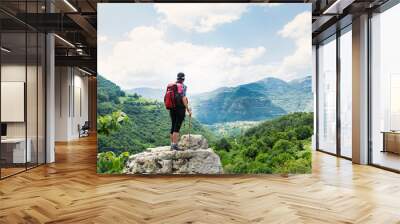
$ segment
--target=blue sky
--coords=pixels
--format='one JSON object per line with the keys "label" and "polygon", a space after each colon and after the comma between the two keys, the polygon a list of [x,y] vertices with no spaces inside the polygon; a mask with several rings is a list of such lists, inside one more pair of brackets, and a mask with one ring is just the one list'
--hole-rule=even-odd
{"label": "blue sky", "polygon": [[[141,87],[161,88],[169,82],[173,81],[177,72],[185,72],[188,77],[187,82],[191,84],[194,93],[208,91],[224,86],[233,86],[258,80],[270,76],[278,77],[287,80],[302,77],[311,73],[311,21],[310,4],[167,4],[147,4],[105,3],[98,6],[98,51],[99,73],[126,89]],[[204,84],[211,79],[213,84]]]}

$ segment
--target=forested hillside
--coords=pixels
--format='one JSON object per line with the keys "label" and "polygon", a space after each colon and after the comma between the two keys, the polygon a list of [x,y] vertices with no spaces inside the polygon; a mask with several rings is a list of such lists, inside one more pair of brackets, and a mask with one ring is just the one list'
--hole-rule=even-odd
{"label": "forested hillside", "polygon": [[121,90],[119,86],[99,75],[98,77],[97,75],[97,96],[98,104],[100,104],[98,108],[98,114],[103,115],[109,112],[110,111],[104,111],[104,109],[112,109],[111,105],[119,104],[119,97],[124,96],[125,96],[125,92]]}
{"label": "forested hillside", "polygon": [[225,173],[307,173],[311,172],[311,154],[310,143],[313,130],[313,113],[293,113],[268,121],[262,123],[246,131],[244,135],[236,138],[222,138],[214,145],[214,149],[220,156],[224,169]]}
{"label": "forested hillside", "polygon": [[[222,134],[216,136],[204,125],[193,119],[191,133],[204,135],[211,145],[212,149],[219,155],[225,173],[311,173],[311,154],[310,143],[313,130],[313,114],[309,112],[297,112],[262,122],[238,122],[227,124],[222,127],[217,127]],[[146,148],[166,145],[170,144],[169,138],[170,120],[168,112],[160,101],[147,99],[137,94],[127,94],[116,85],[98,75],[98,116],[107,116],[119,110],[116,117],[123,115],[129,118],[127,122],[122,122],[117,131],[113,131],[108,134],[98,134],[99,155],[98,172],[103,173],[118,173],[122,171],[124,161],[131,155],[141,152]],[[188,118],[182,127],[181,134],[188,134]],[[223,132],[235,130],[235,135],[228,135]],[[307,85],[302,86],[297,84],[300,92],[302,88],[308,89]],[[243,87],[237,92],[244,91],[247,87]],[[249,128],[242,129],[245,125]],[[257,88],[251,87],[252,91]],[[301,80],[299,83],[305,84]]]}
{"label": "forested hillside", "polygon": [[198,120],[205,124],[211,124],[227,122],[242,121],[258,121],[275,118],[287,114],[295,112],[308,112],[312,111],[313,103],[311,84],[311,76],[287,82],[276,78],[267,78],[260,81],[232,87],[224,87],[211,92],[199,94],[194,96],[192,101],[195,115]]}
{"label": "forested hillside", "polygon": [[[132,153],[142,152],[145,148],[166,145],[170,144],[169,136],[170,124],[170,120],[168,112],[164,107],[163,103],[146,99],[136,94],[126,94],[117,85],[98,75],[98,115],[102,116],[110,114],[114,111],[123,111],[129,118],[129,123],[124,124],[119,131],[112,133],[108,136],[104,135],[98,135],[99,152],[109,151],[113,151],[118,154],[124,151]],[[192,133],[201,134],[210,141],[214,140],[212,133],[205,128],[197,121],[193,119],[192,124]],[[188,133],[188,116],[181,130],[182,135]]]}

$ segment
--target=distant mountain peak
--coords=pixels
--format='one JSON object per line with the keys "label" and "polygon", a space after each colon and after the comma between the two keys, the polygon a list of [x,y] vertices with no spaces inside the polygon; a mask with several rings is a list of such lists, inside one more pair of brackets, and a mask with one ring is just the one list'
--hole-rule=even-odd
{"label": "distant mountain peak", "polygon": [[131,89],[127,90],[124,90],[128,93],[132,93],[131,94],[135,93],[140,95],[146,98],[161,101],[163,101],[164,94],[164,90],[155,88],[147,87],[140,87]]}
{"label": "distant mountain peak", "polygon": [[279,86],[287,86],[288,84],[289,83],[281,79],[274,77],[267,77],[255,83],[261,84],[266,88],[273,88]]}
{"label": "distant mountain peak", "polygon": [[312,76],[311,75],[307,75],[307,76],[291,80],[292,81],[289,81],[290,84],[297,83],[301,83],[306,81],[310,81],[312,80]]}
{"label": "distant mountain peak", "polygon": [[274,77],[267,77],[262,80],[269,81],[282,81],[284,80]]}

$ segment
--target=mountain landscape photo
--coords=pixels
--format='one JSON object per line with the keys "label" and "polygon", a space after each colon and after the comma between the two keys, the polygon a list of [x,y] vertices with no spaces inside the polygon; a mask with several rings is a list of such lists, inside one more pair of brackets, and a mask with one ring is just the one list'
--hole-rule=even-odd
{"label": "mountain landscape photo", "polygon": [[[311,72],[312,51],[311,44],[311,8],[305,4],[277,4],[270,8],[268,4],[183,4],[122,4],[109,7],[104,4],[99,9],[98,56],[98,112],[97,122],[98,144],[97,173],[138,174],[245,174],[249,173],[276,174],[311,173],[311,138],[313,134],[313,96]],[[167,85],[179,80],[179,97],[172,90],[165,106],[164,101]],[[119,17],[109,17],[118,8],[127,23],[119,23]],[[187,103],[188,107],[173,108],[173,105],[182,105]]]}

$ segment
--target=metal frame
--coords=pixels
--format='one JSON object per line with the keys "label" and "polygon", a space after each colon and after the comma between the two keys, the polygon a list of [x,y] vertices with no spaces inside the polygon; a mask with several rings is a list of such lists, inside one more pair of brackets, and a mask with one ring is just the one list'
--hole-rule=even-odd
{"label": "metal frame", "polygon": [[[341,63],[340,52],[340,37],[345,33],[344,30],[349,29],[347,28],[353,24],[350,23],[343,27],[336,26],[337,31],[319,42],[316,46],[316,106],[316,150],[321,152],[341,158],[346,159],[351,161],[352,158],[342,155],[341,144],[341,115],[340,117],[341,109],[340,107],[341,99],[340,95],[341,91],[340,87],[341,81],[341,66],[340,61]],[[327,40],[333,36],[335,34],[335,38],[330,41],[336,41],[336,152],[334,153],[319,148],[319,89],[319,53],[318,49],[320,48],[319,44]]]}
{"label": "metal frame", "polygon": [[[1,86],[2,74],[1,70],[2,72],[1,66],[2,68],[1,60],[2,62],[2,54],[0,51],[0,125],[1,123]],[[0,32],[0,46],[2,46],[2,32]],[[1,155],[2,149],[1,143],[0,145],[0,163],[1,165],[1,157],[2,159]],[[1,173],[2,169],[0,165],[0,180],[2,179],[2,171]],[[0,31],[2,27],[2,23],[0,23]]]}
{"label": "metal frame", "polygon": [[[2,169],[0,166],[0,180],[2,180],[38,167],[47,163],[47,112],[46,108],[43,112],[44,112],[43,122],[44,124],[44,135],[43,137],[44,141],[44,145],[41,147],[44,147],[43,163],[39,163],[39,102],[39,68],[38,70],[39,62],[39,33],[45,34],[42,42],[45,51],[42,51],[44,60],[44,68],[42,71],[43,80],[44,84],[44,92],[43,107],[47,108],[47,80],[46,82],[47,74],[47,42],[46,33],[41,32],[25,23],[23,23],[25,30],[21,33],[25,33],[25,70],[24,101],[25,138],[25,169],[11,174],[6,176],[2,176]],[[33,30],[36,34],[36,97],[37,101],[36,116],[36,138],[37,142],[36,153],[36,162],[31,164],[33,166],[28,166],[27,157],[27,138],[28,133],[27,116],[27,92],[28,70],[27,66],[28,62],[28,30]],[[2,57],[0,53],[0,69],[1,67]],[[0,45],[1,43],[1,38],[3,32],[0,32]],[[0,82],[1,80],[1,68],[0,70]],[[1,155],[1,143],[0,145],[0,157]],[[27,9],[27,5],[25,5],[25,12]],[[36,8],[38,12],[38,4]],[[25,18],[27,15],[25,13]],[[37,3],[40,1],[36,1]],[[4,12],[3,10],[0,11]],[[0,119],[1,121],[1,114]],[[46,9],[47,12],[47,6]]]}
{"label": "metal frame", "polygon": [[336,153],[340,158],[341,156],[341,106],[341,93],[340,91],[341,79],[340,50],[341,39],[340,41],[341,34],[341,30],[337,30],[336,33]]}
{"label": "metal frame", "polygon": [[[317,98],[316,107],[317,114],[316,117],[317,121],[316,122],[317,129],[316,144],[316,150],[320,152],[327,153],[327,154],[337,156],[337,154],[324,150],[319,147],[319,100],[319,93],[320,89],[319,87],[320,83],[319,64],[319,52],[320,44],[326,41],[330,38],[333,39],[327,42],[333,41],[337,41],[337,37],[336,35],[334,39],[333,37],[337,33],[334,33],[319,42],[316,48],[316,56],[317,54],[316,61],[316,81],[317,79],[316,86],[316,100]],[[336,81],[336,93],[337,91],[337,79]],[[337,121],[337,110],[336,112],[336,123]],[[337,153],[337,143],[336,145],[336,153]],[[337,92],[336,94],[336,102],[337,100]],[[336,47],[336,53],[337,51],[337,45]],[[337,75],[337,70],[336,72],[336,77]],[[336,60],[337,62],[337,58],[336,56]]]}
{"label": "metal frame", "polygon": [[338,129],[337,130],[337,155],[341,158],[352,160],[352,158],[350,157],[344,156],[342,153],[342,144],[341,146],[342,140],[341,135],[342,131],[341,104],[342,100],[341,93],[342,89],[341,88],[342,77],[341,56],[341,52],[340,48],[341,44],[341,38],[345,33],[353,31],[351,29],[352,23],[350,23],[345,26],[340,28],[337,32],[337,125]]}
{"label": "metal frame", "polygon": [[316,148],[318,151],[319,147],[319,62],[319,45],[316,45],[315,50],[316,51],[315,54],[316,55],[315,60],[316,60],[315,67],[315,90],[315,101],[316,99],[315,106],[315,120],[316,118],[315,125],[315,134],[316,132],[315,141]]}
{"label": "metal frame", "polygon": [[367,99],[367,109],[368,107],[367,116],[368,122],[367,126],[368,130],[367,129],[368,135],[367,139],[368,143],[368,153],[367,162],[372,165],[373,158],[372,137],[372,99],[371,95],[372,91],[372,79],[371,75],[372,67],[371,61],[372,51],[372,44],[371,39],[372,41],[371,24],[372,14],[370,11],[368,14],[368,26],[367,45],[368,45],[367,62],[368,66],[367,73],[368,71],[367,78],[368,87],[367,92],[368,92]]}
{"label": "metal frame", "polygon": [[[27,150],[28,144],[27,146],[28,140],[27,136],[28,128],[27,109],[27,91],[28,71],[28,28],[28,24],[25,23],[25,81],[24,106],[24,110],[25,130],[25,170],[29,169],[28,168],[27,163],[28,159]],[[27,12],[27,2],[25,2],[25,12]],[[25,13],[25,20],[27,17],[27,13]]]}
{"label": "metal frame", "polygon": [[372,103],[373,105],[372,98],[373,91],[372,84],[372,56],[373,52],[372,47],[372,23],[373,13],[382,13],[400,3],[400,0],[390,0],[385,3],[379,7],[373,10],[368,11],[368,21],[367,42],[368,48],[367,61],[368,67],[367,71],[368,93],[368,97],[367,101],[368,105],[368,127],[367,125],[368,131],[368,165],[396,173],[400,173],[400,169],[396,169],[385,166],[380,164],[374,163],[373,158],[373,150],[374,152],[372,133],[372,115],[373,117],[372,108]]}

